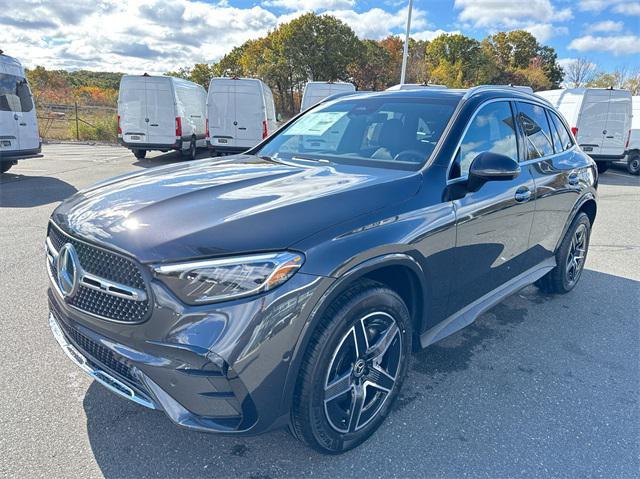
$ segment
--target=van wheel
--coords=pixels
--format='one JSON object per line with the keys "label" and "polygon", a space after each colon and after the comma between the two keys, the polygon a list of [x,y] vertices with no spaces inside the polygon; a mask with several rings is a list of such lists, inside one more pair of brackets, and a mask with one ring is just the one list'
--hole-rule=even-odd
{"label": "van wheel", "polygon": [[196,139],[192,138],[189,145],[189,149],[185,152],[184,149],[182,153],[185,158],[186,159],[191,160],[195,160],[197,155],[197,148]]}
{"label": "van wheel", "polygon": [[5,162],[0,162],[0,174],[5,173],[13,166],[13,163],[9,161]]}
{"label": "van wheel", "polygon": [[390,411],[406,374],[410,357],[411,327],[409,312],[404,302],[395,292],[376,282],[365,280],[356,283],[329,306],[308,346],[300,370],[292,407],[290,429],[294,436],[320,452],[332,454],[342,453],[359,445],[371,436],[382,423]]}
{"label": "van wheel", "polygon": [[630,174],[635,175],[640,175],[640,152],[635,152],[630,154],[627,163],[627,169]]}
{"label": "van wheel", "polygon": [[135,149],[137,150],[133,150],[134,156],[138,159],[144,159],[146,156],[147,151],[142,149]]}
{"label": "van wheel", "polygon": [[580,279],[586,260],[589,244],[591,225],[589,218],[584,212],[580,212],[573,221],[566,234],[556,254],[556,267],[535,283],[543,292],[554,294],[565,294],[572,290]]}
{"label": "van wheel", "polygon": [[611,164],[611,162],[602,162],[598,161],[600,162],[596,162],[597,169],[599,174],[603,174],[604,173],[610,168]]}

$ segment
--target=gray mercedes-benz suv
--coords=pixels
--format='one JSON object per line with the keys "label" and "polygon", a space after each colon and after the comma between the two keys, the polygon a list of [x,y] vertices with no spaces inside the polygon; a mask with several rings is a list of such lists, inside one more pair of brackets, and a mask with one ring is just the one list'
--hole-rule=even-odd
{"label": "gray mercedes-benz suv", "polygon": [[508,295],[534,282],[545,292],[565,293],[574,288],[581,275],[596,214],[597,172],[593,161],[580,150],[562,117],[545,100],[510,87],[480,87],[469,90],[428,89],[351,95],[322,103],[302,114],[243,155],[168,165],[115,178],[81,191],[61,204],[51,216],[46,243],[50,283],[50,328],[67,355],[86,372],[116,394],[165,413],[174,423],[194,430],[234,434],[251,434],[286,426],[309,446],[334,454],[356,446],[372,434],[388,414],[404,379],[412,349],[425,347],[459,330]]}

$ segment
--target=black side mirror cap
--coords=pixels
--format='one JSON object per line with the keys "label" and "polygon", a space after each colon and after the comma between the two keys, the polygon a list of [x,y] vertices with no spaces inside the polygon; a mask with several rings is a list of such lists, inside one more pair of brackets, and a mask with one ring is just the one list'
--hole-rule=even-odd
{"label": "black side mirror cap", "polygon": [[467,184],[469,191],[477,191],[485,182],[492,181],[507,181],[515,179],[520,173],[521,169],[517,161],[505,155],[489,152],[484,152],[477,155],[473,160],[470,166]]}

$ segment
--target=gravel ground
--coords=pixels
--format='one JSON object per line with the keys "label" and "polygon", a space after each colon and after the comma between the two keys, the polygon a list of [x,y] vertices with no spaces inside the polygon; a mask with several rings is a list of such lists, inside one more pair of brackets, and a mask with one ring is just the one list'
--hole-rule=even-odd
{"label": "gravel ground", "polygon": [[0,180],[0,477],[238,477],[258,479],[285,477],[489,477],[638,477],[640,466],[640,179],[614,168],[601,177],[599,210],[583,280],[571,294],[547,298],[531,286],[498,305],[468,328],[414,356],[411,371],[395,410],[376,435],[358,449],[337,457],[322,456],[301,445],[283,431],[248,438],[222,437],[176,429],[162,413],[149,411],[121,399],[91,381],[66,358],[53,339],[47,326],[46,277],[43,244],[48,216],[61,199],[103,178],[180,159],[174,152],[138,162],[127,150],[113,146],[56,144],[44,146],[44,158],[21,162]]}

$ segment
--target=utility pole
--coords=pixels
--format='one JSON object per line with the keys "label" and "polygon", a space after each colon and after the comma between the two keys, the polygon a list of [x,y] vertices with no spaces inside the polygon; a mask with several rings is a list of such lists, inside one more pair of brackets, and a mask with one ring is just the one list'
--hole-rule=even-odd
{"label": "utility pole", "polygon": [[401,75],[400,84],[404,84],[405,82],[407,62],[408,62],[408,49],[410,33],[411,21],[412,10],[413,0],[409,0],[408,8],[407,21],[406,33],[404,45],[403,58],[401,71]]}

